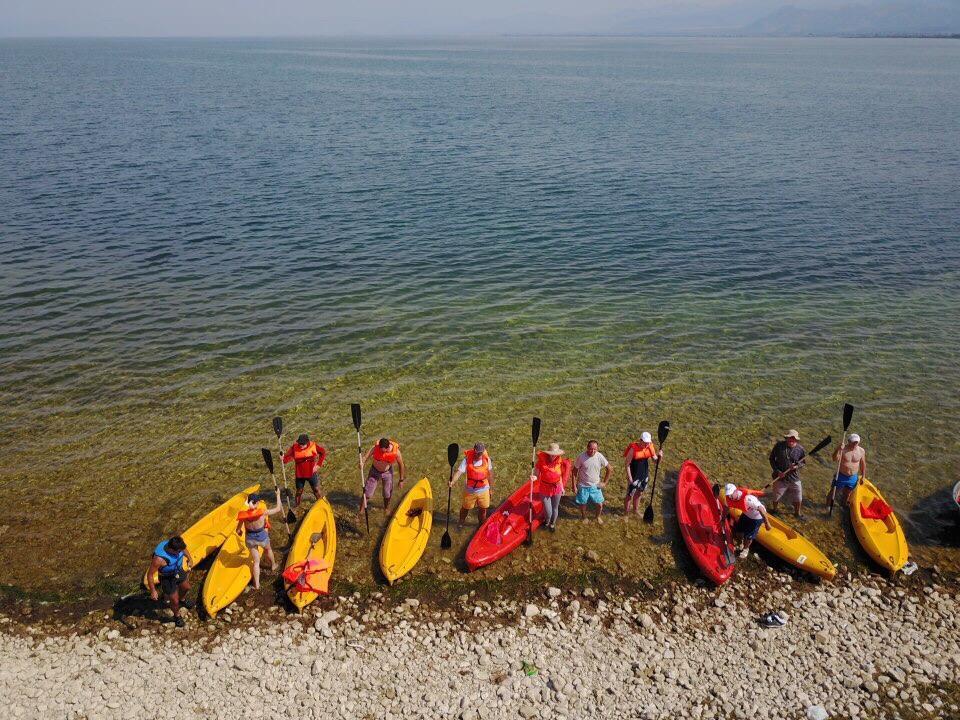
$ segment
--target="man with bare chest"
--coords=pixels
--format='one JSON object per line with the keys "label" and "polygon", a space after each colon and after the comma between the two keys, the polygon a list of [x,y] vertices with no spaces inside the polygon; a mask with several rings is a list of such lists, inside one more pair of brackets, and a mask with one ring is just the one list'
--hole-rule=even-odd
{"label": "man with bare chest", "polygon": [[832,485],[827,501],[830,505],[835,501],[846,503],[849,494],[856,486],[860,478],[865,477],[866,471],[865,451],[860,445],[860,436],[852,432],[847,439],[847,443],[842,446],[838,445],[833,454],[833,461],[839,463],[839,471]]}

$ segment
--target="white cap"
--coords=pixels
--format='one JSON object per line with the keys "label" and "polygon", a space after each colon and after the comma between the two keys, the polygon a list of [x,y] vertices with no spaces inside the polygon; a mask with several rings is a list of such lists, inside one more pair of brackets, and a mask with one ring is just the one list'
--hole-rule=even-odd
{"label": "white cap", "polygon": [[641,433],[641,441],[647,443],[653,442],[652,441],[652,437],[650,433],[645,431]]}
{"label": "white cap", "polygon": [[859,443],[861,439],[859,435],[855,433],[852,433],[847,436],[850,443]]}
{"label": "white cap", "polygon": [[725,487],[725,495],[730,496],[734,494],[737,490],[736,484],[728,483]]}

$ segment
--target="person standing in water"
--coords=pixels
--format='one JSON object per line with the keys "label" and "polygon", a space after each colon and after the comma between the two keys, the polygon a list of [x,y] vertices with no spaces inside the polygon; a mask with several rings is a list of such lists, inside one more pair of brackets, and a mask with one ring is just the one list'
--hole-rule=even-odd
{"label": "person standing in water", "polygon": [[462,529],[470,510],[476,507],[477,511],[478,525],[485,521],[491,501],[493,474],[493,463],[482,442],[477,442],[472,449],[466,450],[459,467],[448,484],[451,489],[462,475],[466,474],[466,482],[459,516],[458,529]]}
{"label": "person standing in water", "polygon": [[839,471],[832,484],[827,499],[828,504],[832,504],[837,500],[842,504],[846,502],[850,493],[856,486],[860,478],[866,477],[866,466],[865,451],[860,444],[861,440],[859,434],[852,433],[848,436],[846,445],[838,445],[833,453],[833,461],[839,464]]}
{"label": "person standing in water", "polygon": [[173,613],[174,622],[177,627],[184,627],[185,623],[180,613],[181,606],[190,609],[194,604],[186,599],[186,594],[190,588],[187,571],[184,565],[184,560],[193,568],[194,562],[182,537],[174,536],[168,540],[160,543],[155,548],[150,565],[146,573],[146,584],[152,600],[158,602],[157,580],[159,580],[160,591],[169,602]]}
{"label": "person standing in water", "polygon": [[795,430],[791,429],[784,435],[783,440],[777,442],[769,454],[769,462],[773,471],[773,482],[768,495],[770,499],[770,511],[776,513],[779,500],[784,499],[793,504],[795,515],[798,519],[804,519],[801,512],[803,497],[800,470],[805,464],[806,451],[800,443],[799,433]]}
{"label": "person standing in water", "polygon": [[639,506],[649,481],[649,459],[663,460],[663,452],[655,447],[650,432],[643,431],[639,442],[631,442],[624,451],[627,485],[624,512],[626,518],[630,513],[632,504],[632,511],[636,514],[640,514]]}
{"label": "person standing in water", "polygon": [[326,448],[310,440],[309,436],[304,433],[299,436],[295,444],[291,445],[283,457],[283,463],[288,463],[292,461],[295,463],[295,479],[296,493],[294,507],[299,507],[305,486],[308,482],[317,501],[321,498],[319,487],[319,469],[323,464],[327,455]]}
{"label": "person standing in water", "polygon": [[556,530],[556,522],[558,518],[561,499],[565,491],[565,484],[569,478],[572,467],[571,461],[563,457],[565,453],[556,442],[550,444],[549,448],[545,451],[538,452],[534,470],[530,481],[537,483],[533,491],[542,496],[545,517],[544,526],[552,531]]}
{"label": "person standing in water", "polygon": [[[610,464],[603,454],[599,453],[597,440],[589,440],[585,452],[581,453],[574,462],[574,468],[576,472],[576,494],[574,502],[580,509],[581,519],[585,519],[585,511],[588,503],[593,502],[597,508],[595,517],[599,525],[603,523],[601,516],[605,499],[603,489],[607,484],[610,473]],[[601,469],[604,475],[601,480]]]}
{"label": "person standing in water", "polygon": [[276,572],[277,564],[270,541],[269,531],[270,529],[269,516],[283,512],[279,487],[276,491],[276,507],[268,509],[265,502],[261,501],[259,495],[251,494],[247,499],[247,509],[238,514],[237,535],[245,534],[245,543],[251,555],[252,565],[253,586],[255,590],[260,590],[260,573],[261,551],[271,563],[271,572]]}
{"label": "person standing in water", "polygon": [[387,438],[381,438],[366,454],[361,463],[361,468],[365,466],[367,462],[372,460],[371,466],[365,482],[364,495],[360,510],[362,515],[376,489],[380,483],[385,511],[389,506],[393,491],[393,463],[398,465],[400,475],[398,489],[402,489],[406,472],[404,463],[399,444]]}

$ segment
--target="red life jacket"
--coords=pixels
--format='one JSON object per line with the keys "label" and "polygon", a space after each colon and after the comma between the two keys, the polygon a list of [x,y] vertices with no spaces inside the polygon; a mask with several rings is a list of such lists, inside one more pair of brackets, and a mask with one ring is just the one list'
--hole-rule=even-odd
{"label": "red life jacket", "polygon": [[288,451],[284,459],[291,458],[295,463],[295,468],[296,478],[303,479],[307,479],[311,478],[324,461],[326,452],[323,448],[317,445],[314,441],[310,441],[305,447],[295,443]]}
{"label": "red life jacket", "polygon": [[330,575],[330,565],[327,561],[322,559],[308,558],[307,560],[295,563],[291,565],[283,571],[282,575],[296,591],[303,593],[327,594]]}
{"label": "red life jacket", "polygon": [[464,452],[466,463],[466,469],[467,485],[474,490],[479,490],[488,486],[491,469],[491,462],[488,454],[485,450],[480,457],[482,464],[476,467],[474,463],[477,459],[477,454],[473,449],[469,449]]}
{"label": "red life jacket", "polygon": [[742,494],[739,499],[735,500],[728,496],[725,497],[726,503],[728,507],[737,509],[745,513],[746,511],[746,500],[749,495],[759,495],[761,491],[738,486],[737,488]]}
{"label": "red life jacket", "polygon": [[537,468],[539,481],[551,485],[556,485],[564,480],[566,464],[570,462],[561,456],[551,456],[544,452],[538,452]]}
{"label": "red life jacket", "polygon": [[386,450],[380,447],[379,442],[374,448],[373,455],[373,459],[379,462],[387,463],[392,465],[397,459],[400,447],[399,444],[391,440],[390,443],[390,447]]}

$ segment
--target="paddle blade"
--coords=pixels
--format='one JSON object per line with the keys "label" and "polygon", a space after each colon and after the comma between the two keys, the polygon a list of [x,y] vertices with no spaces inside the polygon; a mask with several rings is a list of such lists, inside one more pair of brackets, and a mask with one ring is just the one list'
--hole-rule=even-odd
{"label": "paddle blade", "polygon": [[263,459],[269,473],[272,475],[274,474],[274,466],[273,461],[272,454],[270,450],[266,448],[261,448]]}
{"label": "paddle blade", "polygon": [[662,446],[666,439],[670,431],[670,421],[664,420],[659,423],[658,430],[658,443]]}
{"label": "paddle blade", "polygon": [[844,433],[848,429],[852,419],[854,408],[851,404],[845,402],[843,409],[843,423]]}
{"label": "paddle blade", "polygon": [[278,416],[273,418],[273,427],[274,431],[278,438],[281,438],[283,430],[283,422],[281,417]]}
{"label": "paddle blade", "polygon": [[832,442],[832,437],[828,435],[821,442],[816,445],[809,455],[813,455],[817,453]]}
{"label": "paddle blade", "polygon": [[460,449],[458,443],[452,443],[448,445],[447,451],[448,459],[448,463],[451,468],[455,465],[460,453]]}
{"label": "paddle blade", "polygon": [[288,506],[286,518],[287,523],[295,524],[297,521],[297,517],[295,512]]}
{"label": "paddle blade", "polygon": [[653,524],[654,520],[654,513],[651,501],[647,506],[644,512],[643,521],[647,524]]}
{"label": "paddle blade", "polygon": [[449,532],[445,532],[442,537],[441,542],[441,549],[449,549],[452,545],[452,540]]}
{"label": "paddle blade", "polygon": [[541,419],[538,417],[533,417],[531,429],[532,445],[536,446],[538,442],[541,430]]}
{"label": "paddle blade", "polygon": [[360,404],[355,403],[351,404],[351,408],[352,418],[355,429],[359,432],[361,427],[361,409]]}

